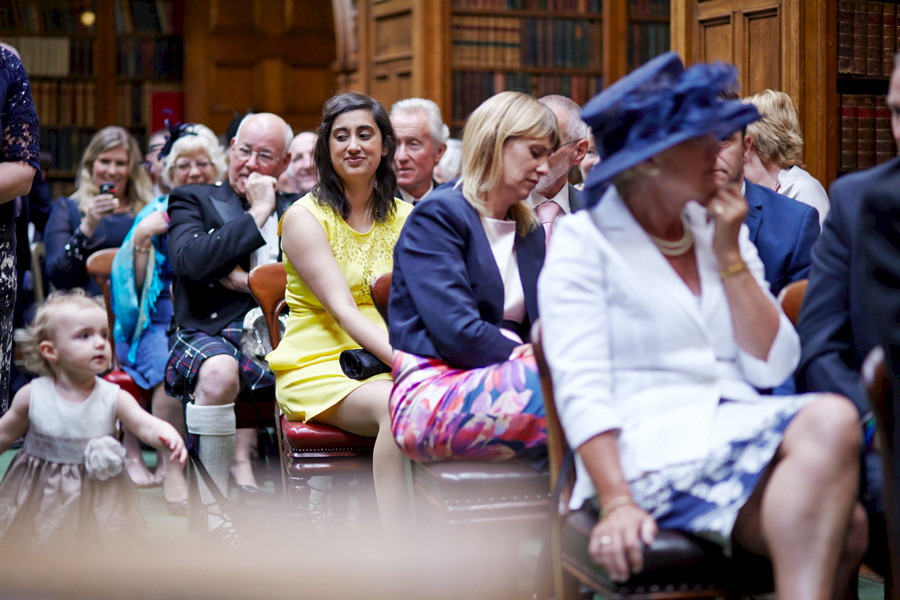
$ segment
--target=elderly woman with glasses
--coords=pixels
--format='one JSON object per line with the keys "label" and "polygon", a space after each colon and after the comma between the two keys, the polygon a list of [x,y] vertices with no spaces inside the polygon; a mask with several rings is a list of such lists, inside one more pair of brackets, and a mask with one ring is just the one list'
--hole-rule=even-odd
{"label": "elderly woman with glasses", "polygon": [[[173,310],[169,290],[174,275],[168,257],[168,196],[161,196],[149,204],[137,215],[114,260],[111,276],[117,358],[123,370],[129,374],[140,388],[152,391],[152,410],[155,415],[171,423],[184,435],[184,421],[180,402],[166,394],[163,382],[168,352],[168,332]],[[185,124],[170,129],[167,140],[159,153],[163,165],[162,178],[168,190],[189,183],[211,184],[221,179],[226,170],[224,152],[212,131],[201,124]],[[187,505],[187,490],[180,466],[162,454],[164,495],[170,511],[176,514],[185,514]],[[128,433],[125,440],[128,464],[140,461],[140,449],[136,439]]]}
{"label": "elderly woman with glasses", "polygon": [[590,537],[589,553],[619,581],[643,569],[642,545],[653,543],[658,528],[683,530],[729,547],[733,544],[772,559],[777,598],[832,599],[845,590],[865,548],[865,514],[856,502],[859,436],[856,410],[848,400],[837,395],[761,396],[756,389],[775,386],[791,374],[799,359],[799,337],[768,290],[760,260],[743,221],[748,208],[739,186],[717,184],[714,167],[721,140],[760,117],[755,107],[716,97],[736,85],[736,71],[732,66],[699,64],[686,70],[675,52],[647,62],[584,106],[583,119],[591,125],[602,161],[592,169],[586,184],[588,209],[567,218],[556,231],[538,288],[546,354],[550,365],[561,422],[579,461],[572,508],[592,507],[600,517]]}

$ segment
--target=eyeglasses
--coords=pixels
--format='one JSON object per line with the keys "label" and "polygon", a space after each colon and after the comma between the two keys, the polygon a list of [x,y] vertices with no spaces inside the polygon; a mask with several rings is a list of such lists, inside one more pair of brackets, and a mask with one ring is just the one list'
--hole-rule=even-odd
{"label": "eyeglasses", "polygon": [[196,167],[197,169],[202,170],[206,169],[211,166],[211,162],[207,160],[200,160],[196,161],[192,161],[177,163],[174,166],[175,169],[181,172],[185,173],[189,171],[192,167]]}
{"label": "eyeglasses", "polygon": [[254,156],[256,156],[257,162],[263,165],[270,165],[279,159],[266,150],[254,151],[250,146],[241,145],[236,148],[237,155],[244,161],[249,161]]}
{"label": "eyeglasses", "polygon": [[575,144],[581,141],[582,140],[575,139],[577,140],[572,140],[568,142],[561,144],[554,152],[554,153],[558,152],[564,148],[565,147],[569,145]]}

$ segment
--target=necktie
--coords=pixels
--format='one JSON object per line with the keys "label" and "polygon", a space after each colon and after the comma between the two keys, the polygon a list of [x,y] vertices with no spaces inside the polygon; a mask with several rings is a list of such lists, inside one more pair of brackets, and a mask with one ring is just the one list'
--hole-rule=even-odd
{"label": "necktie", "polygon": [[561,209],[560,205],[551,200],[539,205],[536,209],[539,218],[544,228],[545,232],[546,243],[549,244],[550,239],[552,232],[554,220]]}

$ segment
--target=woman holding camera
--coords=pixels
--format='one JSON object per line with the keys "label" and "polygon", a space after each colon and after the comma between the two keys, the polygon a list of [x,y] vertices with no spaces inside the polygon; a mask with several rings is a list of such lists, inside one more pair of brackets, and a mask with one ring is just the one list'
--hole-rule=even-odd
{"label": "woman holding camera", "polygon": [[77,188],[72,197],[60,199],[50,216],[45,231],[45,244],[48,276],[53,285],[61,289],[80,287],[95,295],[100,293],[99,287],[88,277],[85,266],[88,256],[100,249],[120,247],[133,224],[135,215],[152,199],[152,188],[149,176],[141,164],[142,155],[135,139],[121,127],[110,126],[98,131],[90,141],[81,160],[76,182]]}

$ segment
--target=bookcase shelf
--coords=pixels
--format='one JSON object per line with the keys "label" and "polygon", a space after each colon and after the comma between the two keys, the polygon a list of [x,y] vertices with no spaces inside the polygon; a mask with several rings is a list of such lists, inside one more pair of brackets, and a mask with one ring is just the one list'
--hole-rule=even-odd
{"label": "bookcase shelf", "polygon": [[[429,98],[438,103],[454,137],[459,135],[469,113],[492,94],[509,89],[523,90],[537,96],[563,93],[582,105],[606,86],[651,57],[669,49],[669,0],[448,0],[359,0],[355,5],[358,17],[359,41],[353,72],[348,59],[340,62],[341,77],[359,90],[374,96],[387,107],[404,98],[414,96]],[[641,52],[629,46],[629,37],[646,43],[650,29],[667,31],[657,34],[654,50]]]}
{"label": "bookcase shelf", "polygon": [[48,175],[53,193],[69,193],[73,188],[72,180],[83,151],[93,134],[102,126],[119,125],[128,128],[143,148],[150,132],[162,124],[162,109],[169,109],[174,120],[183,120],[183,22],[184,0],[0,0],[0,38],[18,48],[31,81],[33,97],[41,124],[41,148],[52,156]]}
{"label": "bookcase shelf", "polygon": [[900,7],[896,1],[837,0],[833,9],[836,15],[837,47],[835,90],[837,95],[838,118],[837,153],[837,174],[868,168],[889,160],[896,155],[896,145],[891,130],[891,113],[885,102],[889,77],[893,68],[893,57],[898,48],[897,40],[900,29],[897,17]]}

